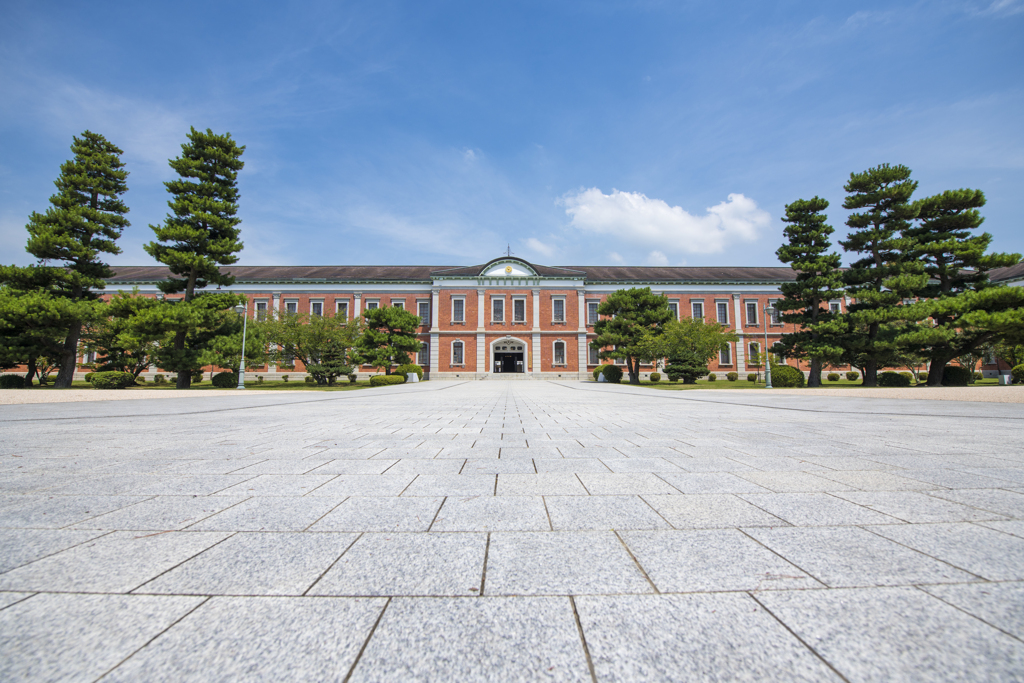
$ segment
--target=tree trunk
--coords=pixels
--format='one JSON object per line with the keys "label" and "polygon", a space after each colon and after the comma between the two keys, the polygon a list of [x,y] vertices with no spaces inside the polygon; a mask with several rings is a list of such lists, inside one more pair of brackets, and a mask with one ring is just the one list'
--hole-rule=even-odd
{"label": "tree trunk", "polygon": [[[182,362],[179,355],[179,366],[176,379],[176,389],[189,389],[191,385],[191,369],[182,369]],[[174,345],[175,350],[183,351],[185,347],[186,335],[186,331],[180,331],[175,334]]]}
{"label": "tree trunk", "polygon": [[54,384],[55,388],[70,388],[73,380],[73,376],[77,366],[78,349],[78,345],[81,333],[82,325],[81,321],[75,321],[70,328],[63,347],[59,363],[58,374]]}
{"label": "tree trunk", "polygon": [[810,364],[810,371],[807,385],[811,388],[816,388],[821,386],[821,372],[822,374],[821,360],[819,359],[812,358]]}
{"label": "tree trunk", "polygon": [[35,358],[31,358],[27,363],[28,370],[25,377],[26,387],[31,387],[32,385],[33,379],[36,373],[36,363]]}
{"label": "tree trunk", "polygon": [[927,386],[932,387],[941,386],[944,369],[951,358],[941,357],[933,357],[929,365]]}
{"label": "tree trunk", "polygon": [[871,387],[875,387],[877,384],[877,360],[872,359],[865,362],[863,369],[863,375],[862,386]]}
{"label": "tree trunk", "polygon": [[627,362],[627,367],[629,375],[629,383],[631,384],[640,385],[639,372],[640,361],[638,359],[634,359],[627,356],[626,360]]}

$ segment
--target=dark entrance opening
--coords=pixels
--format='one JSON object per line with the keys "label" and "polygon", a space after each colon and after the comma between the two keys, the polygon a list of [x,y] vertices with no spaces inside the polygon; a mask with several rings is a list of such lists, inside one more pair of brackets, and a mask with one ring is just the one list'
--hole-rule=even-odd
{"label": "dark entrance opening", "polygon": [[515,353],[495,352],[494,356],[495,372],[500,373],[524,373],[525,371],[522,352]]}

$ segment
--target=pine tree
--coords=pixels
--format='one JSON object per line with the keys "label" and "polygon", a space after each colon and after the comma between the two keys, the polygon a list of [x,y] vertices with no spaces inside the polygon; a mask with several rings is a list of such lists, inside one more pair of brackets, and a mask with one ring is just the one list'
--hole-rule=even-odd
{"label": "pine tree", "polygon": [[385,374],[391,374],[392,365],[405,365],[411,362],[409,354],[417,352],[422,344],[416,337],[416,332],[421,323],[419,316],[401,308],[393,307],[382,307],[364,311],[363,316],[366,323],[365,330],[358,342],[358,349],[366,363],[378,368],[384,368]]}
{"label": "pine tree", "polygon": [[29,233],[26,251],[39,259],[39,264],[28,268],[6,267],[0,273],[0,279],[20,291],[41,291],[53,297],[67,300],[70,306],[60,306],[66,325],[61,350],[55,355],[59,368],[55,387],[70,387],[76,367],[82,326],[95,309],[93,304],[112,272],[103,259],[103,254],[119,254],[121,250],[115,243],[129,223],[125,216],[129,210],[119,197],[127,191],[126,179],[128,174],[119,158],[123,151],[98,134],[85,130],[81,137],[73,137],[73,158],[61,165],[60,174],[55,183],[58,191],[49,200],[52,205],[44,214],[33,212],[26,227]]}
{"label": "pine tree", "polygon": [[214,313],[217,306],[204,305],[188,312],[200,291],[209,284],[229,286],[235,282],[233,277],[220,271],[220,266],[234,264],[243,245],[239,240],[237,173],[245,166],[240,158],[245,148],[236,144],[229,133],[218,135],[208,129],[203,133],[191,127],[187,143],[182,145],[182,155],[168,162],[180,177],[164,184],[173,197],[168,203],[172,211],[161,226],[151,225],[157,240],[145,245],[146,252],[168,267],[172,275],[158,286],[166,294],[185,293],[174,314],[165,317],[174,330],[173,353],[165,353],[160,366],[177,372],[177,389],[189,388],[191,372],[199,367],[202,335],[189,337],[195,326],[213,329],[217,327],[216,320],[200,320],[194,313]]}
{"label": "pine tree", "polygon": [[851,327],[843,342],[848,360],[854,365],[863,368],[865,386],[875,386],[878,368],[890,364],[896,351],[896,331],[887,327],[887,322],[899,317],[896,310],[906,298],[915,296],[926,284],[927,276],[922,274],[920,266],[909,256],[913,240],[903,235],[917,215],[920,207],[910,201],[918,183],[910,179],[911,170],[904,166],[883,164],[861,173],[852,173],[844,188],[848,194],[843,208],[859,211],[848,216],[847,225],[851,228],[847,239],[839,242],[846,251],[864,255],[851,264],[844,276],[848,294],[856,300],[849,308],[847,319]]}
{"label": "pine tree", "polygon": [[782,263],[790,263],[797,274],[796,281],[782,284],[781,289],[784,298],[775,303],[776,310],[794,312],[782,315],[783,322],[798,324],[800,332],[783,335],[781,343],[787,357],[810,358],[811,364],[808,386],[819,387],[823,362],[836,361],[842,354],[842,348],[828,332],[833,316],[828,306],[829,300],[843,295],[840,254],[828,251],[832,245],[829,237],[835,230],[825,222],[827,218],[823,212],[830,206],[827,201],[816,196],[810,200],[798,200],[786,206],[786,216],[782,221],[789,224],[783,232],[790,242],[780,247],[776,253]]}
{"label": "pine tree", "polygon": [[922,301],[908,308],[907,319],[931,319],[934,324],[914,326],[912,332],[901,334],[898,341],[902,344],[925,352],[929,359],[929,386],[941,385],[944,367],[952,359],[976,355],[980,347],[999,339],[1000,331],[1014,326],[1014,320],[1024,316],[1024,289],[992,285],[988,278],[988,270],[1018,263],[1020,254],[986,254],[992,238],[988,233],[974,234],[984,221],[979,209],[985,205],[985,195],[979,190],[961,189],[947,191],[918,202],[919,222],[906,228],[903,234],[912,241],[910,257],[921,263],[930,282],[920,290]]}
{"label": "pine tree", "polygon": [[[642,344],[649,335],[659,336],[673,316],[666,297],[654,294],[649,287],[615,291],[597,308],[601,318],[595,325],[596,339],[591,342],[591,347],[599,350],[601,359],[624,358],[631,384],[639,384],[639,369],[641,357],[648,353]],[[613,350],[604,350],[611,346]]]}

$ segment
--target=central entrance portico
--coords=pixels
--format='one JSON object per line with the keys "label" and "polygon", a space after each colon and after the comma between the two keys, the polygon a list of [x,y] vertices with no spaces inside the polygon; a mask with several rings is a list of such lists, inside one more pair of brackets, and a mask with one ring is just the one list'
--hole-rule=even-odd
{"label": "central entrance portico", "polygon": [[491,371],[497,374],[512,373],[526,373],[526,352],[527,346],[525,341],[509,336],[491,342]]}

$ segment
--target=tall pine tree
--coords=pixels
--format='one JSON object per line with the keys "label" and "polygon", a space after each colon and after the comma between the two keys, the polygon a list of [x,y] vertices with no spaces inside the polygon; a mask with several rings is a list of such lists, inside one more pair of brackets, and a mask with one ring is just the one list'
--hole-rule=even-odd
{"label": "tall pine tree", "polygon": [[[245,148],[236,144],[229,133],[218,135],[208,129],[203,133],[192,127],[179,157],[168,162],[180,178],[164,183],[173,198],[168,203],[172,211],[161,226],[151,225],[157,239],[145,246],[146,252],[168,267],[172,275],[158,286],[166,294],[184,293],[183,301],[174,304],[165,317],[168,329],[173,332],[173,350],[162,355],[161,367],[177,372],[177,389],[190,387],[192,372],[199,368],[206,334],[192,334],[199,329],[217,329],[217,320],[205,320],[217,310],[220,302],[205,301],[200,307],[192,304],[209,283],[227,287],[234,283],[234,277],[220,271],[220,266],[234,264],[243,245],[239,240],[241,219],[237,217],[239,193],[236,176],[245,164],[240,158]],[[224,308],[233,304],[228,295],[204,294],[224,298]]]}
{"label": "tall pine tree", "polygon": [[797,274],[796,282],[784,283],[781,287],[784,298],[776,302],[775,307],[783,312],[783,322],[798,324],[800,332],[783,335],[781,343],[787,356],[810,359],[809,387],[819,387],[823,362],[833,361],[841,357],[843,349],[834,337],[831,327],[833,316],[829,307],[829,301],[843,294],[840,254],[828,251],[832,245],[829,237],[834,231],[824,214],[829,202],[816,196],[810,200],[798,200],[785,206],[786,216],[782,221],[789,224],[783,231],[789,242],[778,249],[776,253],[782,263],[790,263]]}
{"label": "tall pine tree", "polygon": [[104,280],[113,275],[103,256],[122,252],[115,243],[129,223],[125,216],[130,211],[120,198],[127,190],[127,173],[120,158],[123,151],[98,134],[85,130],[81,137],[73,137],[73,158],[63,164],[55,184],[58,191],[49,200],[52,206],[43,213],[33,212],[26,227],[29,233],[26,251],[39,259],[39,264],[28,268],[4,267],[0,273],[0,279],[16,290],[27,292],[33,291],[64,302],[52,304],[48,318],[62,317],[66,326],[61,347],[54,355],[59,367],[55,387],[70,387],[76,367],[83,324],[96,312],[97,290],[104,290]]}
{"label": "tall pine tree", "polygon": [[850,229],[847,240],[839,241],[846,251],[862,255],[843,273],[848,294],[856,300],[849,308],[850,332],[843,338],[847,357],[851,363],[863,369],[863,385],[875,387],[878,369],[892,363],[896,352],[896,330],[886,323],[898,316],[896,311],[905,298],[912,297],[926,284],[927,276],[922,274],[919,264],[909,256],[913,239],[903,236],[920,208],[910,200],[918,184],[910,178],[912,172],[905,166],[883,164],[861,173],[852,173],[844,188],[848,194],[843,208],[855,210],[846,220]]}
{"label": "tall pine tree", "polygon": [[897,339],[907,348],[922,349],[930,361],[928,383],[932,387],[941,384],[944,368],[950,360],[978,353],[980,348],[999,339],[1001,331],[1020,326],[1024,315],[1024,289],[992,285],[988,278],[988,270],[1015,264],[1020,261],[1020,254],[986,254],[992,238],[988,233],[974,234],[984,221],[979,211],[986,201],[981,190],[962,189],[949,191],[918,201],[919,222],[904,229],[904,235],[913,241],[910,256],[922,264],[930,282],[919,291],[922,301],[908,308],[908,319],[932,319],[933,325],[917,325]]}

